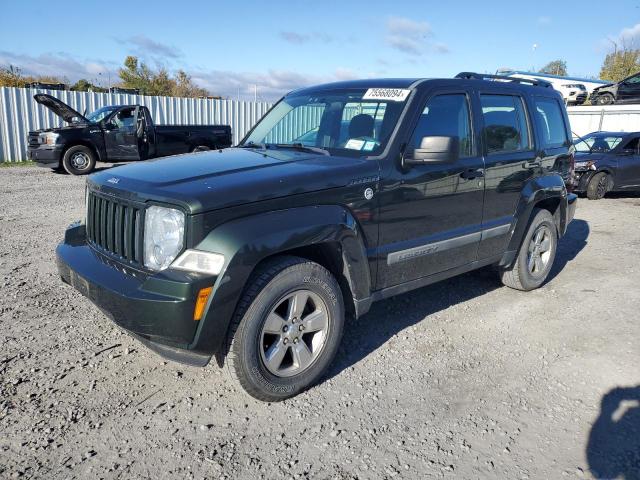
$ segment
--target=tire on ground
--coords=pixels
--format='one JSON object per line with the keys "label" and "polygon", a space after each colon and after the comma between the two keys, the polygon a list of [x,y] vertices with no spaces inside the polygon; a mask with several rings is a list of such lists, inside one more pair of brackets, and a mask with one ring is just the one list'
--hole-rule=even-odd
{"label": "tire on ground", "polygon": [[[316,263],[302,258],[290,256],[280,256],[268,261],[253,275],[233,317],[227,338],[227,365],[232,376],[238,380],[247,393],[257,399],[264,401],[279,401],[292,397],[310,387],[318,381],[334,358],[341,340],[344,322],[344,307],[342,293],[336,280],[327,269]],[[266,337],[263,331],[267,317],[271,316],[288,296],[301,290],[310,292],[320,299],[326,310],[327,326],[323,338],[324,342],[309,366],[297,373],[287,376],[274,374],[266,364]],[[278,339],[284,343],[284,332]],[[293,349],[286,352],[293,355]],[[301,335],[300,343],[304,342]],[[289,343],[289,349],[294,347]]]}
{"label": "tire on ground", "polygon": [[599,172],[592,177],[589,182],[587,186],[586,193],[588,199],[593,200],[598,200],[603,198],[609,189],[609,185],[610,181],[608,174],[604,172]]}
{"label": "tire on ground", "polygon": [[83,175],[91,173],[94,169],[96,164],[96,158],[94,152],[88,147],[81,145],[70,147],[63,156],[62,165],[66,172],[73,175]]}
{"label": "tire on ground", "polygon": [[[552,267],[556,255],[558,240],[557,229],[552,215],[548,210],[540,209],[535,209],[533,213],[533,219],[525,235],[515,260],[511,266],[500,270],[500,277],[503,284],[511,288],[524,291],[536,289],[544,283]],[[541,261],[539,269],[536,264],[536,257],[539,253]],[[537,242],[540,231],[545,232],[541,241]],[[540,243],[548,241],[548,245],[540,246]],[[530,269],[532,262],[534,266],[534,272]],[[542,254],[542,248],[546,248]],[[543,263],[542,259],[546,259]]]}

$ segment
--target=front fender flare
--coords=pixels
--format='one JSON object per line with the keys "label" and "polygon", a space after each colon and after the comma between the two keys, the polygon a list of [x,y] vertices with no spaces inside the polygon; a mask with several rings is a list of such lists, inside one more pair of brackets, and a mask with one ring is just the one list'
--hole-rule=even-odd
{"label": "front fender flare", "polygon": [[256,266],[266,258],[298,248],[330,243],[339,247],[343,265],[343,273],[349,284],[355,301],[368,298],[370,294],[371,280],[363,236],[354,217],[346,208],[335,205],[294,208],[259,214],[230,221],[213,229],[195,248],[201,250],[219,253],[225,256],[225,265],[214,286],[214,291],[205,315],[198,328],[191,348],[209,352],[217,352],[223,344],[229,324],[246,285]]}

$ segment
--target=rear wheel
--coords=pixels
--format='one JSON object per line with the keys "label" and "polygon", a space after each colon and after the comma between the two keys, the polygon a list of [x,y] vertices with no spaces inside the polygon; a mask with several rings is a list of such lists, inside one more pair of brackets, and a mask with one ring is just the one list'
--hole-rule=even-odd
{"label": "rear wheel", "polygon": [[64,154],[62,163],[64,168],[69,174],[76,175],[84,175],[90,173],[94,170],[96,162],[95,156],[92,150],[85,146],[79,145],[69,148]]}
{"label": "rear wheel", "polygon": [[528,291],[540,287],[546,279],[551,269],[556,254],[558,238],[557,231],[553,217],[548,210],[537,209],[519,251],[515,261],[511,267],[500,270],[501,279],[504,285],[519,290]]}
{"label": "rear wheel", "polygon": [[593,200],[598,200],[603,198],[609,189],[609,185],[610,181],[608,173],[603,172],[599,172],[592,177],[588,184],[586,193],[588,199]]}
{"label": "rear wheel", "polygon": [[251,396],[264,401],[279,401],[293,396],[312,386],[323,374],[335,356],[342,336],[344,313],[341,290],[335,278],[323,267],[316,263],[297,257],[281,257],[269,263],[256,274],[236,312],[229,336],[229,343],[227,360],[231,373]]}

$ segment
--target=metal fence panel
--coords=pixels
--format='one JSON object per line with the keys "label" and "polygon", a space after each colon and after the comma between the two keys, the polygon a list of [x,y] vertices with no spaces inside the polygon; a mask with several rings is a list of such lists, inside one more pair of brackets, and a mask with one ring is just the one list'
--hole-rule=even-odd
{"label": "metal fence panel", "polygon": [[572,131],[574,136],[582,136],[595,131],[620,131],[625,132],[640,131],[640,105],[613,105],[611,106],[590,106],[568,107],[567,111],[569,116]]}
{"label": "metal fence panel", "polygon": [[[0,161],[25,161],[28,131],[56,127],[64,123],[61,119],[33,100],[33,95],[40,92],[47,93],[60,99],[79,112],[90,112],[107,105],[130,104],[140,104],[148,107],[156,124],[195,124],[226,124],[231,125],[234,145],[238,143],[252,127],[270,108],[271,104],[264,102],[144,96],[137,95],[31,89],[0,87]],[[568,107],[568,113],[574,135],[584,135],[597,130],[624,131],[640,131],[640,106],[630,105],[612,105],[614,106]],[[298,111],[280,124],[270,136],[269,141],[288,141],[318,127],[322,110],[317,107]],[[348,119],[359,112],[351,109],[344,118]]]}
{"label": "metal fence panel", "polygon": [[164,97],[121,94],[116,94],[0,87],[0,161],[26,161],[26,152],[27,136],[29,131],[60,126],[65,122],[49,110],[33,101],[33,96],[37,93],[47,93],[63,101],[79,112],[91,112],[106,105],[137,104],[146,106],[150,111],[155,123],[159,125],[172,124],[186,125],[223,124],[232,126],[233,143],[237,144],[252,127],[271,107],[270,103],[245,101]]}

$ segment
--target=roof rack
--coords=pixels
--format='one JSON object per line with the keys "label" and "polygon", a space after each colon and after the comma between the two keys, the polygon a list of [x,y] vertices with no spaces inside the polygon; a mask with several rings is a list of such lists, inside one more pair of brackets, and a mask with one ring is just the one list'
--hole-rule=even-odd
{"label": "roof rack", "polygon": [[499,75],[485,74],[481,74],[472,72],[462,72],[455,76],[455,78],[468,79],[485,80],[485,79],[514,82],[524,84],[529,84],[533,86],[536,86],[548,88],[552,88],[552,84],[546,81],[538,79],[532,79],[515,77]]}

